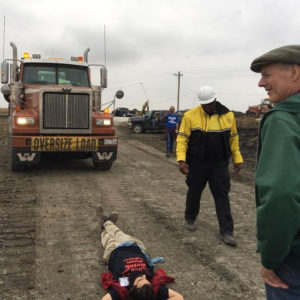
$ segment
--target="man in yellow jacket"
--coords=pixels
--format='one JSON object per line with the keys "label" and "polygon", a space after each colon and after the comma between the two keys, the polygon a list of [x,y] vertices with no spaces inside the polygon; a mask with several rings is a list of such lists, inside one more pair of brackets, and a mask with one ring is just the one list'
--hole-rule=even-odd
{"label": "man in yellow jacket", "polygon": [[193,109],[185,113],[178,133],[177,142],[177,160],[179,164],[179,169],[182,174],[186,175],[186,181],[188,188],[186,201],[185,220],[184,227],[191,232],[196,230],[195,221],[200,209],[200,201],[202,192],[208,182],[209,186],[214,198],[219,225],[221,241],[231,246],[236,246],[236,242],[233,236],[233,221],[231,213],[229,198],[230,184],[230,177],[228,167],[230,157],[232,156],[234,165],[234,169],[237,174],[240,170],[243,159],[240,152],[235,118],[233,113],[216,100],[216,95],[212,87],[208,86],[204,86],[199,89],[197,96],[201,104]]}

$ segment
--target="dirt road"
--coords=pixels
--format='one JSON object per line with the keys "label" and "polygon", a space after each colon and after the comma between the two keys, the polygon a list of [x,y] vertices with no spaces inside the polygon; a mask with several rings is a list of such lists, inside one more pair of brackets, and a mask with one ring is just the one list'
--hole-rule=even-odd
{"label": "dirt road", "polygon": [[[170,287],[181,292],[187,300],[226,299],[264,299],[264,289],[258,274],[259,258],[256,253],[254,196],[251,182],[244,176],[232,178],[231,202],[238,248],[229,248],[218,240],[218,229],[214,206],[210,193],[206,190],[203,196],[200,215],[197,221],[199,229],[193,233],[186,231],[182,228],[186,189],[183,176],[179,174],[174,157],[167,159],[160,148],[165,143],[160,139],[163,134],[147,134],[139,136],[133,136],[122,123],[117,126],[120,137],[118,159],[110,171],[104,172],[94,170],[90,160],[48,160],[39,168],[33,168],[24,173],[12,173],[8,171],[7,158],[6,119],[0,119],[0,295],[0,299],[100,299],[104,292],[100,285],[100,273],[107,270],[101,260],[102,251],[95,208],[100,204],[108,211],[115,210],[119,212],[119,224],[122,229],[143,240],[152,256],[164,256],[166,261],[163,268],[177,280]],[[254,174],[248,169],[245,173],[249,178]]]}

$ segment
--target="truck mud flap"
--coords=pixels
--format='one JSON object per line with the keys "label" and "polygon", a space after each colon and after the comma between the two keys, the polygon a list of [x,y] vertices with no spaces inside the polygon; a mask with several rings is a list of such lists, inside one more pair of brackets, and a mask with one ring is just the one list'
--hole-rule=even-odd
{"label": "truck mud flap", "polygon": [[105,148],[103,149],[99,149],[98,152],[94,152],[92,153],[92,157],[94,162],[111,162],[117,159],[117,149],[115,148]]}
{"label": "truck mud flap", "polygon": [[40,162],[41,158],[41,153],[39,152],[33,152],[28,149],[29,148],[12,148],[12,160],[13,160],[15,164],[20,164],[28,166],[37,164]]}

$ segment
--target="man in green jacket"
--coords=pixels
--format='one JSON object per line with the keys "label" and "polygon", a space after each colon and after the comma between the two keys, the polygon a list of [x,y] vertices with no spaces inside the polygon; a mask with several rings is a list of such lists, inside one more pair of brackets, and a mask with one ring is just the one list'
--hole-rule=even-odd
{"label": "man in green jacket", "polygon": [[261,256],[261,275],[265,283],[267,299],[300,299],[300,45],[292,45],[274,49],[255,59],[251,65],[251,70],[262,74],[258,85],[265,88],[269,96],[270,101],[276,106],[264,116],[261,122],[259,135],[258,158],[255,179],[257,214],[257,230],[258,250]]}

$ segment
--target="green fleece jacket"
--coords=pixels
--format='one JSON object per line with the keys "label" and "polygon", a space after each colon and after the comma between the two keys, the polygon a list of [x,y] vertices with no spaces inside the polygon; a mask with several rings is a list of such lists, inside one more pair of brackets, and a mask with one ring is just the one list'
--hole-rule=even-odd
{"label": "green fleece jacket", "polygon": [[255,182],[257,213],[257,229],[258,251],[260,252],[262,265],[269,269],[275,269],[285,261],[294,265],[300,266],[300,94],[298,93],[279,103],[268,113],[262,118],[259,135],[258,159],[255,177]]}

